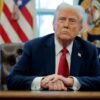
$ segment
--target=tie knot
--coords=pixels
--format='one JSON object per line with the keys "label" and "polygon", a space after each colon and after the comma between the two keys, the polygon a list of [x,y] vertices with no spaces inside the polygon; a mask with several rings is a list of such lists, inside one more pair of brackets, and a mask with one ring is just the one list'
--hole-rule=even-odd
{"label": "tie knot", "polygon": [[65,48],[63,48],[62,51],[62,53],[67,53],[69,51]]}

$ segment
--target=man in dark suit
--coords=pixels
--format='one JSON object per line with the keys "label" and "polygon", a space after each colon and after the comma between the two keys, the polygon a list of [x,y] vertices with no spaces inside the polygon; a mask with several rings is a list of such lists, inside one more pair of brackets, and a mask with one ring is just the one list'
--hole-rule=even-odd
{"label": "man in dark suit", "polygon": [[[11,90],[62,90],[66,90],[66,91],[70,90],[79,91],[77,90],[84,91],[99,91],[100,89],[100,66],[97,55],[97,51],[95,47],[91,44],[83,40],[79,37],[77,36],[81,33],[82,27],[82,21],[83,21],[81,13],[78,8],[74,7],[65,3],[60,4],[57,9],[54,17],[53,26],[55,33],[56,34],[52,34],[42,37],[32,40],[26,43],[24,47],[23,53],[20,59],[16,65],[15,65],[10,74],[8,77],[7,81],[8,89]],[[63,76],[63,75],[61,71],[63,67],[63,62],[62,64],[62,68],[59,69],[60,64],[59,63],[61,59],[60,59],[62,55],[62,51],[63,47],[66,52],[67,50],[67,55],[65,52],[65,55],[63,59],[66,59],[67,70],[62,70],[66,73],[67,71],[67,76]]]}

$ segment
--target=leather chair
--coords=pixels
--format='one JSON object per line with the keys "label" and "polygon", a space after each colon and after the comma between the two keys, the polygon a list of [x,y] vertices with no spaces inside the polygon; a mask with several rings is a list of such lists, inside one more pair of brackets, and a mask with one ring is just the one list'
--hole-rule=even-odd
{"label": "leather chair", "polygon": [[9,44],[2,44],[0,47],[0,55],[1,61],[0,65],[1,69],[1,89],[3,90],[7,90],[7,86],[6,81],[7,77],[9,74],[12,68],[16,63],[19,59],[23,51],[23,44],[21,43],[13,43]]}

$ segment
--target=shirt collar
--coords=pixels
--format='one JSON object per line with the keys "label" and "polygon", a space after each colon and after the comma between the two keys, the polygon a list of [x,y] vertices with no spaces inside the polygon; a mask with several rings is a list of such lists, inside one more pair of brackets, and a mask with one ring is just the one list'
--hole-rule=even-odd
{"label": "shirt collar", "polygon": [[[55,54],[58,55],[60,53],[63,48],[56,38],[55,36],[55,51],[56,49]],[[71,56],[72,53],[73,41],[72,41],[70,45],[67,47],[66,48]]]}

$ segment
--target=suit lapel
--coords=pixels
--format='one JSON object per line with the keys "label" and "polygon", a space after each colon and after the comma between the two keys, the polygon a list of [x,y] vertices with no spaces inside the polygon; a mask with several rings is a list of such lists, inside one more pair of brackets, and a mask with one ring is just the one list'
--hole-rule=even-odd
{"label": "suit lapel", "polygon": [[74,40],[72,52],[71,60],[71,64],[70,75],[78,76],[76,75],[78,75],[80,71],[79,71],[81,67],[83,59],[83,56],[82,47],[81,47],[79,42],[77,41],[79,40]]}

